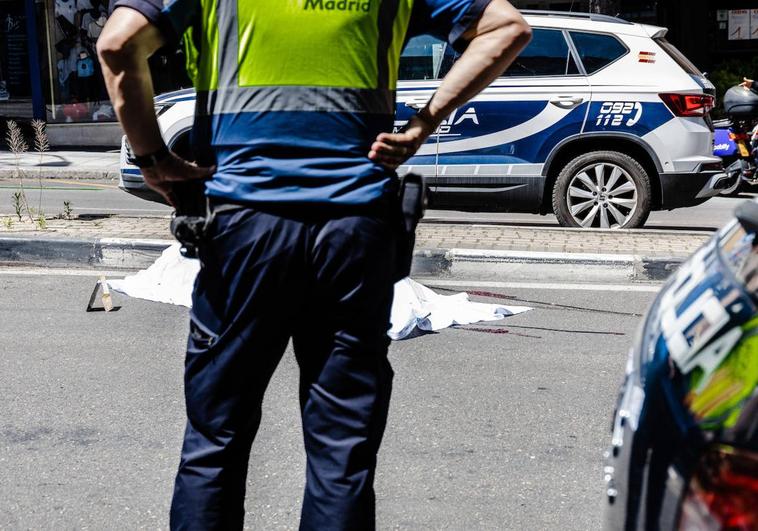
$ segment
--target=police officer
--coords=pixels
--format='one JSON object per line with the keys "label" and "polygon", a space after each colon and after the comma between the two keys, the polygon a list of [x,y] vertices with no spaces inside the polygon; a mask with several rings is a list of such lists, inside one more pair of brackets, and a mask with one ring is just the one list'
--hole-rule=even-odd
{"label": "police officer", "polygon": [[[187,424],[171,509],[172,529],[215,529],[242,528],[248,455],[259,424],[264,391],[291,338],[300,370],[300,400],[307,465],[300,529],[372,529],[375,524],[374,476],[377,454],[385,426],[393,373],[387,359],[387,335],[396,261],[409,258],[396,256],[397,166],[409,159],[448,114],[478,93],[505,70],[530,39],[530,28],[516,10],[505,0],[167,0],[119,0],[97,44],[109,94],[148,184],[175,204],[177,183],[207,178],[206,191],[214,216],[199,252],[203,268],[196,281],[185,366]],[[147,58],[163,45],[175,43],[184,35],[198,98],[192,138],[202,165],[193,166],[166,149],[156,123]],[[423,32],[444,39],[462,53],[430,102],[401,132],[392,134],[400,51],[409,37]]]}

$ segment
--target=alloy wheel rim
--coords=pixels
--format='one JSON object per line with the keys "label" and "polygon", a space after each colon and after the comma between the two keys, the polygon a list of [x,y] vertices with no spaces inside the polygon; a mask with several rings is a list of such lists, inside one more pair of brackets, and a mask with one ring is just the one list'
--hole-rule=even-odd
{"label": "alloy wheel rim", "polygon": [[627,171],[615,164],[604,162],[591,165],[581,170],[572,178],[567,191],[567,203],[569,211],[573,219],[579,226],[587,228],[623,228],[635,214],[637,210],[639,197],[637,186]]}

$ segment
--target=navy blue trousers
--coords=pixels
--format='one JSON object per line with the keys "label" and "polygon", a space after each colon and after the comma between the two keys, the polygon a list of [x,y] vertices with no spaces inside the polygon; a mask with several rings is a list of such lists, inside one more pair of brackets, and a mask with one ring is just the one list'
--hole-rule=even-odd
{"label": "navy blue trousers", "polygon": [[386,423],[393,373],[387,358],[389,316],[392,299],[396,236],[389,216],[369,215],[332,218],[281,216],[245,208],[216,214],[207,243],[201,250],[202,267],[195,285],[185,369],[185,393],[188,420],[171,509],[171,529],[242,529],[249,453],[261,419],[261,405],[267,385],[291,338],[300,370],[299,393],[307,468],[300,529],[326,530],[369,529],[375,528],[375,497],[373,487],[377,454]]}

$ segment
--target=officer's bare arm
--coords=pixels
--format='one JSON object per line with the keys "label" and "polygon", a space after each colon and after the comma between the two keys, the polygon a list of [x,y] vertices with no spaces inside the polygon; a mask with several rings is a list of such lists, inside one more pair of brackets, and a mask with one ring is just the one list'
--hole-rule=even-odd
{"label": "officer's bare arm", "polygon": [[153,87],[147,59],[164,44],[159,30],[140,13],[127,7],[118,7],[107,22],[97,43],[97,49],[106,84],[114,109],[135,153],[141,155],[156,152],[163,144],[155,114],[153,100]]}
{"label": "officer's bare arm", "polygon": [[479,93],[506,70],[531,40],[532,30],[518,11],[507,0],[492,0],[478,21],[463,37],[470,42],[467,49],[455,63],[427,107],[428,117],[437,125],[455,109]]}
{"label": "officer's bare arm", "polygon": [[[118,118],[136,155],[153,154],[164,146],[155,114],[153,100],[153,87],[147,59],[165,43],[158,29],[137,11],[126,7],[118,7],[108,20],[97,42],[97,49],[108,92]],[[171,182],[207,178],[212,173],[210,169],[198,168],[172,154],[153,167],[142,171],[147,184],[161,193],[170,203],[174,204],[171,188]]]}
{"label": "officer's bare arm", "polygon": [[413,155],[428,137],[452,111],[475,96],[505,71],[531,40],[531,29],[518,11],[506,0],[492,0],[479,19],[463,36],[469,43],[467,48],[450,70],[426,108],[411,120],[403,132],[395,134],[383,133],[378,136],[369,153],[369,158],[394,169]]}

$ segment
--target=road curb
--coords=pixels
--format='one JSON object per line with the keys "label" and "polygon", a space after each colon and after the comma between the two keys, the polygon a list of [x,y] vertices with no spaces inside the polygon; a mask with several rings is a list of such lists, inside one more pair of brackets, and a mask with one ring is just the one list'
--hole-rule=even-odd
{"label": "road curb", "polygon": [[650,227],[631,229],[578,228],[535,224],[525,224],[517,222],[503,222],[495,220],[467,220],[426,217],[419,222],[423,225],[449,225],[464,226],[474,228],[501,228],[505,226],[510,230],[523,230],[527,231],[538,229],[564,234],[579,234],[610,235],[618,237],[618,235],[667,236],[686,237],[690,236],[699,237],[710,237],[718,230],[675,230]]}
{"label": "road curb", "polygon": [[[564,282],[627,282],[662,281],[680,266],[684,257],[647,257],[632,255],[481,250],[469,249],[417,249],[414,254],[412,273],[415,276],[467,280],[490,280]],[[96,269],[136,270],[145,268],[152,264],[173,241],[169,240],[144,240],[111,238],[93,239],[24,238],[0,237],[0,263],[49,267],[88,267]]]}
{"label": "road curb", "polygon": [[434,277],[454,279],[491,281],[495,280],[526,281],[542,280],[548,282],[633,282],[662,281],[679,268],[686,258],[680,257],[648,257],[633,255],[507,251],[456,249],[438,249],[434,250],[416,250],[411,274],[422,277]]}
{"label": "road curb", "polygon": [[151,265],[172,242],[167,240],[145,240],[105,238],[101,239],[54,239],[1,237],[0,242],[0,263],[19,265],[31,265],[47,267],[77,267],[86,266],[98,269],[142,269]]}

